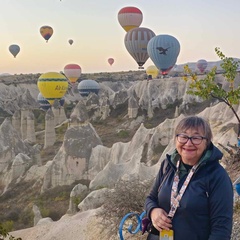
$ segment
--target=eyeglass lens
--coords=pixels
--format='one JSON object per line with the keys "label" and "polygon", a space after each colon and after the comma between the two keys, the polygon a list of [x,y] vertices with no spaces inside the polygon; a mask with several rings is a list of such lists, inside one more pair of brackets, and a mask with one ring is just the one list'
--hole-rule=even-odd
{"label": "eyeglass lens", "polygon": [[177,134],[177,139],[180,143],[184,144],[188,142],[188,140],[191,140],[192,143],[196,145],[201,144],[202,140],[206,138],[203,137],[201,136],[195,136],[189,137],[186,135],[179,134],[178,136]]}

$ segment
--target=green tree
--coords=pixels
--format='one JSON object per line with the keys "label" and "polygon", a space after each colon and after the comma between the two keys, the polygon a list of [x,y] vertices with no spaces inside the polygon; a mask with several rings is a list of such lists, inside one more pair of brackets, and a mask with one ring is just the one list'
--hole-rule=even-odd
{"label": "green tree", "polygon": [[192,72],[188,65],[184,65],[184,72],[188,75],[182,78],[186,81],[191,81],[189,85],[189,89],[187,92],[188,94],[198,96],[205,100],[212,98],[218,99],[219,101],[223,102],[231,109],[238,121],[238,138],[240,135],[240,119],[237,113],[234,108],[234,104],[235,105],[239,104],[240,100],[240,86],[236,87],[235,80],[237,75],[237,71],[240,61],[236,61],[236,60],[230,57],[226,57],[220,50],[216,46],[215,51],[218,56],[222,61],[221,66],[224,71],[223,75],[225,79],[229,84],[229,86],[227,89],[223,89],[222,85],[216,81],[217,67],[212,68],[210,72],[206,76],[205,78],[201,79],[197,77],[196,73]]}

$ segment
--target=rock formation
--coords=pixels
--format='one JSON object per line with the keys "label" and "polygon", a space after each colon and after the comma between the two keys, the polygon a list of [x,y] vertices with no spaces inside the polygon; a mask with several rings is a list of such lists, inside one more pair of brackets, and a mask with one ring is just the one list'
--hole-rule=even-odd
{"label": "rock formation", "polygon": [[[12,120],[14,126],[6,119],[0,127],[0,166],[1,180],[5,179],[5,185],[8,186],[10,182],[27,181],[38,181],[42,187],[42,192],[60,185],[69,185],[79,180],[86,179],[91,181],[89,187],[92,192],[78,205],[81,211],[85,211],[86,215],[91,208],[98,208],[104,200],[104,189],[98,190],[103,187],[108,191],[113,188],[117,180],[127,178],[133,179],[138,177],[142,180],[154,178],[165,155],[173,150],[173,131],[177,123],[188,113],[196,113],[209,121],[213,130],[214,144],[221,144],[225,146],[229,143],[235,146],[237,137],[236,132],[237,120],[230,109],[224,103],[212,102],[206,103],[206,107],[200,111],[203,101],[199,98],[188,95],[186,83],[179,78],[169,78],[148,81],[137,81],[133,83],[109,83],[99,92],[99,96],[90,96],[88,100],[80,98],[72,112],[69,121],[69,126],[65,133],[63,142],[55,157],[42,166],[38,145],[32,147],[21,139],[15,128],[19,130],[19,115],[16,111]],[[110,147],[103,146],[102,141],[91,123],[91,117],[95,116],[105,120],[118,109],[126,111],[126,129],[139,124],[146,118],[153,118],[157,113],[160,117],[172,108],[172,117],[165,116],[164,121],[154,128],[146,128],[142,122],[130,142],[116,142]],[[55,130],[57,114],[53,114],[54,110],[50,110],[46,115],[44,148],[53,145],[56,139]],[[74,214],[76,210],[74,201],[84,190],[78,184],[72,191],[68,214]],[[28,124],[24,125],[28,118],[30,110],[23,109],[21,115],[21,134],[25,134],[24,130]],[[217,79],[224,87],[228,87],[220,74]],[[84,212],[72,216],[71,221],[76,220]],[[59,222],[59,226],[69,217],[65,216]],[[240,114],[239,106],[235,106],[235,111]],[[230,154],[223,150],[226,157]],[[16,172],[15,167],[17,163],[19,167]],[[95,197],[99,200],[94,201]],[[162,150],[157,152],[158,148]]]}
{"label": "rock formation", "polygon": [[46,148],[54,145],[54,144],[56,140],[55,125],[55,118],[51,108],[47,111],[45,118],[45,135],[44,148]]}
{"label": "rock formation", "polygon": [[31,110],[28,112],[27,121],[27,132],[26,130],[27,134],[26,139],[31,143],[36,143],[35,125],[35,118],[33,112]]}
{"label": "rock formation", "polygon": [[41,212],[40,211],[38,207],[36,207],[38,206],[34,204],[33,206],[34,220],[34,226],[37,225],[37,224],[42,218]]}

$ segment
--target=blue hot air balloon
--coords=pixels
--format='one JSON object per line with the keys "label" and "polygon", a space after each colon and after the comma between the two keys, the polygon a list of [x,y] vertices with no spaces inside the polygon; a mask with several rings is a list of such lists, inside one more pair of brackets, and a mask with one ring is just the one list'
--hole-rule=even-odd
{"label": "blue hot air balloon", "polygon": [[97,94],[98,94],[100,88],[99,84],[94,80],[88,79],[86,80],[82,80],[78,85],[78,87],[77,87],[80,94],[80,95],[84,97],[89,95],[91,92]]}
{"label": "blue hot air balloon", "polygon": [[[45,99],[41,93],[39,93],[37,97],[37,100],[40,105],[40,108],[46,111],[50,108],[51,108],[51,105],[46,98]],[[65,102],[65,101],[64,97],[60,99],[59,102],[60,106],[63,106]]]}
{"label": "blue hot air balloon", "polygon": [[41,93],[39,93],[37,97],[38,103],[40,104],[40,108],[46,111],[50,108],[51,108],[51,104],[47,101],[47,99],[43,97]]}
{"label": "blue hot air balloon", "polygon": [[147,51],[150,58],[158,69],[160,70],[163,75],[167,74],[174,66],[177,60],[180,50],[180,44],[178,40],[174,37],[170,35],[157,35],[150,40],[147,46]]}
{"label": "blue hot air balloon", "polygon": [[20,51],[20,49],[19,45],[13,44],[9,46],[9,50],[11,54],[12,54],[15,58]]}

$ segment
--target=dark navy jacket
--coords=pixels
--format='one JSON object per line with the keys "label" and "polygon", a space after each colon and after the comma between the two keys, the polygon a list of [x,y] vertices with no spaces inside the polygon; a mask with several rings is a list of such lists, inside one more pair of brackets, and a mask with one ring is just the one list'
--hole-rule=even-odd
{"label": "dark navy jacket", "polygon": [[[219,161],[222,157],[222,152],[212,144],[211,144],[210,148],[206,151],[201,159],[201,164],[194,174],[180,202],[180,204],[172,220],[172,222],[174,233],[174,240],[230,240],[231,238],[233,211],[233,190],[232,183],[225,169],[220,165]],[[174,174],[176,170],[176,162],[180,157],[175,149],[175,153],[171,155],[167,155],[167,157],[162,163],[155,182],[152,189],[145,202],[145,208],[147,212],[147,216],[150,218],[151,209],[160,207],[168,213],[170,210],[170,202],[171,190]],[[178,188],[180,189],[187,176],[187,172],[182,164],[181,168],[182,172]],[[167,163],[163,164],[165,160]]]}

